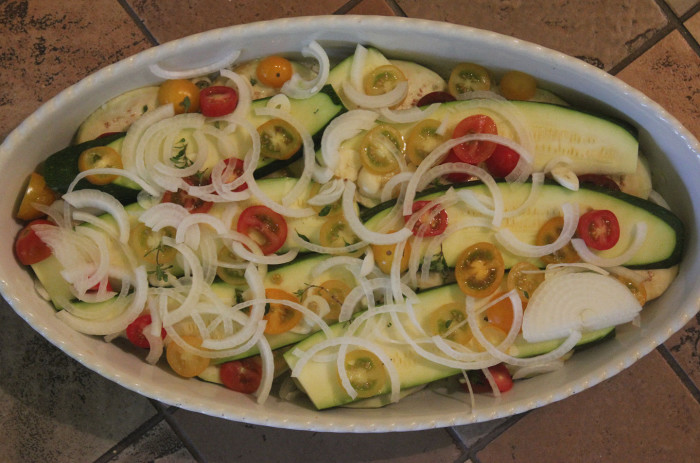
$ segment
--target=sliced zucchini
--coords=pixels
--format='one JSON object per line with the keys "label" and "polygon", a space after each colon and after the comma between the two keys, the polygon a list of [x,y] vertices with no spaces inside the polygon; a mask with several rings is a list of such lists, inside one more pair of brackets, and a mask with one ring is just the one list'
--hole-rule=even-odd
{"label": "sliced zucchini", "polygon": [[[521,215],[505,220],[502,226],[512,231],[518,239],[526,243],[535,244],[535,237],[541,226],[550,218],[561,215],[561,206],[566,203],[577,204],[581,212],[590,209],[607,209],[615,213],[620,224],[621,232],[618,244],[609,250],[599,252],[603,257],[612,257],[622,254],[632,242],[636,223],[643,222],[647,225],[647,235],[643,246],[625,266],[632,268],[667,268],[679,263],[682,256],[685,232],[683,223],[670,211],[652,202],[620,192],[610,192],[590,186],[582,187],[577,191],[572,191],[554,183],[546,182],[531,205]],[[458,255],[470,244],[487,241],[498,245],[493,231],[480,228],[471,228],[453,233],[443,241],[442,250],[447,265],[453,267]],[[518,208],[528,196],[531,188],[531,183],[512,183],[498,182],[498,186],[504,201],[506,211]],[[362,217],[368,227],[372,230],[395,202],[391,201],[362,212]],[[446,210],[450,223],[458,223],[465,219],[479,216],[460,201]],[[489,190],[478,181],[455,186],[457,190],[466,189],[490,198]],[[450,187],[442,187],[421,193],[416,199],[433,199],[443,194]],[[522,259],[501,248],[507,269]],[[537,266],[545,266],[537,259],[531,259]]]}

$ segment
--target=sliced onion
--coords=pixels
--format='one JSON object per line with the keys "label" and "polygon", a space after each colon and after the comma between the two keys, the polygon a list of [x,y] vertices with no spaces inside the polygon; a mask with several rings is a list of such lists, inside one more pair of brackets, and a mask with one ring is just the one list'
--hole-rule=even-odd
{"label": "sliced onion", "polygon": [[130,171],[134,171],[136,158],[136,149],[139,142],[147,129],[155,123],[174,116],[174,109],[172,104],[160,106],[155,109],[144,114],[130,125],[125,136],[121,151],[124,168]]}
{"label": "sliced onion", "polygon": [[260,405],[265,402],[269,396],[274,378],[274,358],[271,347],[266,337],[260,336],[257,343],[258,348],[262,361],[262,371],[260,384],[255,392],[257,397],[257,401]]}
{"label": "sliced onion", "polygon": [[559,250],[571,241],[576,229],[578,222],[578,205],[574,203],[566,203],[562,205],[563,218],[564,222],[562,231],[557,239],[550,244],[539,246],[522,242],[508,229],[502,229],[495,233],[495,238],[508,250],[517,255],[527,257],[541,257]]}
{"label": "sliced onion", "polygon": [[303,48],[301,52],[304,57],[313,57],[318,61],[319,67],[317,77],[308,81],[303,79],[296,73],[293,74],[291,79],[283,85],[281,91],[285,94],[293,98],[302,99],[308,98],[319,92],[327,82],[330,70],[330,65],[329,58],[324,49],[314,40],[307,46]]}
{"label": "sliced onion", "polygon": [[154,63],[149,66],[149,70],[157,77],[164,79],[189,79],[213,73],[231,65],[237,60],[242,50],[236,49],[211,64],[190,69],[171,70],[162,67],[160,63]]}
{"label": "sliced onion", "polygon": [[589,249],[581,238],[575,238],[571,240],[572,245],[582,259],[586,262],[601,267],[614,267],[623,265],[629,261],[642,247],[646,238],[647,230],[647,224],[644,222],[639,222],[635,224],[634,239],[625,252],[618,256],[609,258],[605,258],[596,254]]}
{"label": "sliced onion", "polygon": [[358,109],[347,112],[333,119],[324,130],[321,142],[321,158],[324,165],[332,171],[337,167],[340,157],[340,147],[343,141],[354,137],[364,130],[368,130],[372,128],[377,118],[377,114],[373,111]]}
{"label": "sliced onion", "polygon": [[339,200],[342,196],[344,189],[344,181],[340,179],[334,179],[321,186],[318,193],[307,201],[307,203],[313,206],[323,206],[331,204]]}
{"label": "sliced onion", "polygon": [[271,97],[268,101],[266,106],[269,108],[280,110],[290,114],[291,110],[291,103],[289,97],[283,93],[279,93]]}
{"label": "sliced onion", "polygon": [[62,196],[65,202],[77,208],[96,208],[104,211],[110,214],[116,222],[119,230],[119,240],[124,243],[128,241],[130,230],[129,218],[122,204],[113,196],[98,190],[79,190],[67,193]]}
{"label": "sliced onion", "polygon": [[236,87],[238,94],[238,103],[236,109],[230,114],[225,117],[225,121],[238,120],[242,118],[247,118],[249,114],[252,101],[252,89],[249,80],[237,73],[229,70],[225,70],[221,69],[221,76],[233,81]]}
{"label": "sliced onion", "polygon": [[441,106],[441,103],[434,103],[425,108],[417,107],[413,107],[402,110],[393,110],[387,107],[380,108],[379,111],[384,121],[395,123],[412,123],[417,122],[429,117]]}
{"label": "sliced onion", "polygon": [[345,96],[354,104],[361,108],[372,109],[394,106],[404,100],[408,90],[408,83],[405,81],[398,82],[394,88],[388,92],[378,95],[368,95],[360,91],[351,83],[345,81],[342,86]]}
{"label": "sliced onion", "polygon": [[351,182],[347,182],[344,190],[342,201],[343,213],[345,218],[353,232],[362,240],[375,244],[395,244],[405,240],[412,235],[412,231],[408,228],[404,228],[392,233],[380,233],[369,230],[361,222],[356,212],[354,204],[355,184]]}

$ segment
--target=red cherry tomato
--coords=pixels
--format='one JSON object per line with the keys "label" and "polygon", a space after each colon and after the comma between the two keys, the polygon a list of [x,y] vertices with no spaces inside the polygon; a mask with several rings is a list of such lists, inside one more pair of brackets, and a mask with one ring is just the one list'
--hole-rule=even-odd
{"label": "red cherry tomato", "polygon": [[611,191],[620,191],[619,185],[611,178],[605,175],[599,174],[584,174],[578,176],[579,183],[583,185],[587,184],[601,187],[607,189]]}
{"label": "red cherry tomato", "polygon": [[[489,367],[489,370],[500,392],[508,392],[513,386],[513,380],[507,368],[503,363]],[[493,392],[490,384],[481,370],[473,370],[468,372],[468,376],[474,393],[482,393]],[[463,386],[468,391],[466,384]]]}
{"label": "red cherry tomato", "polygon": [[[473,178],[468,174],[462,173],[451,173],[444,176],[446,179],[454,183],[467,182]],[[448,163],[463,163],[463,161],[457,157],[457,155],[451,150],[442,162],[443,164]]]}
{"label": "red cherry tomato", "polygon": [[[189,194],[188,192],[182,189],[178,189],[176,192],[166,191],[161,200],[162,203],[170,202],[181,205],[191,213],[206,213],[213,207],[213,202],[207,201]],[[207,179],[203,180],[196,177],[188,177],[184,179],[187,184],[194,185],[205,185],[209,180]]]}
{"label": "red cherry tomato", "polygon": [[608,210],[593,210],[582,215],[579,219],[577,231],[578,236],[583,239],[586,245],[591,248],[599,250],[606,250],[611,248],[619,241],[620,229],[618,219],[614,213]]}
{"label": "red cherry tomato", "polygon": [[55,225],[54,223],[44,219],[36,219],[27,224],[18,234],[15,243],[15,253],[19,261],[24,265],[31,265],[42,261],[51,255],[51,249],[38,236],[32,227],[40,224]]}
{"label": "red cherry tomato", "polygon": [[200,110],[203,115],[209,117],[220,117],[231,113],[236,109],[238,102],[238,95],[235,89],[225,86],[212,86],[204,88],[200,92]]}
{"label": "red cherry tomato", "polygon": [[[430,237],[442,234],[446,229],[448,222],[448,217],[445,210],[441,209],[439,213],[433,217],[429,224],[425,226],[429,216],[435,208],[431,208],[426,212],[422,216],[413,227],[413,234],[422,237]],[[416,201],[413,205],[412,210],[414,214],[427,205],[430,201]],[[404,216],[404,218],[407,222],[412,216]]]}
{"label": "red cherry tomato", "polygon": [[[127,337],[131,343],[138,347],[146,349],[150,348],[150,344],[143,332],[152,322],[151,314],[146,314],[140,316],[125,328]],[[166,334],[165,330],[161,328],[161,337],[165,338]]]}
{"label": "red cherry tomato", "polygon": [[497,178],[503,178],[510,174],[517,164],[520,157],[516,151],[503,145],[498,145],[492,154],[485,162],[487,168],[491,175]]}
{"label": "red cherry tomato", "polygon": [[[98,283],[88,290],[88,292],[95,292],[99,291],[102,284],[103,283]],[[108,280],[106,283],[105,291],[109,292],[113,291],[113,289],[110,282]]]}
{"label": "red cherry tomato", "polygon": [[265,206],[259,205],[247,207],[239,217],[237,224],[237,231],[247,235],[259,242],[261,248],[264,254],[268,255],[273,253],[280,249],[286,240],[287,234],[287,225],[284,217]]}
{"label": "red cherry tomato", "polygon": [[224,363],[220,366],[220,379],[226,387],[237,392],[249,394],[255,392],[259,387],[262,375],[262,367],[259,361],[255,358],[248,358]]}
{"label": "red cherry tomato", "polygon": [[[237,179],[243,174],[244,166],[244,161],[240,159],[236,158],[228,158],[224,161],[227,166],[228,170],[232,164],[232,169],[229,174],[226,178],[223,179],[224,183],[230,183]],[[238,187],[233,190],[236,192],[245,191],[248,187],[247,183],[244,183]]]}
{"label": "red cherry tomato", "polygon": [[[475,165],[488,159],[496,148],[497,144],[493,142],[485,141],[474,141],[455,146],[452,150],[462,162]],[[491,117],[481,114],[477,114],[466,118],[459,122],[453,132],[453,139],[472,134],[497,134],[497,128],[495,123]]]}
{"label": "red cherry tomato", "polygon": [[442,91],[436,91],[427,94],[420,98],[416,105],[418,107],[430,105],[435,103],[439,103],[455,101],[456,99],[453,95],[448,92]]}

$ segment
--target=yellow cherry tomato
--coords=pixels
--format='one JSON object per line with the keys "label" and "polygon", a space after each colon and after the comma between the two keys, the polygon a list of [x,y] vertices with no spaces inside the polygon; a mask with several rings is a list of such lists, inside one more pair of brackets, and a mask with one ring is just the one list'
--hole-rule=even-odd
{"label": "yellow cherry tomato", "polygon": [[219,265],[217,268],[217,276],[222,280],[232,286],[239,286],[246,285],[246,282],[244,274],[246,269],[240,269],[227,267],[225,264],[238,264],[246,262],[236,254],[231,251],[228,247],[224,246],[218,253],[218,259]]}
{"label": "yellow cherry tomato", "polygon": [[[512,304],[509,298],[505,298],[488,307],[486,311],[486,315],[488,322],[494,325],[506,333],[510,330],[513,324],[514,314]],[[491,298],[496,299],[504,294],[502,293],[498,293]]]}
{"label": "yellow cherry tomato", "polygon": [[359,154],[362,165],[372,172],[379,174],[384,174],[397,171],[400,167],[396,156],[403,156],[405,149],[405,142],[401,133],[393,127],[383,124],[377,126],[365,134],[360,146]]}
{"label": "yellow cherry tomato", "polygon": [[[171,368],[180,376],[188,378],[196,376],[202,373],[210,365],[210,359],[187,351],[182,347],[173,341],[168,343],[166,350],[166,359]],[[193,347],[200,347],[203,341],[200,336],[186,335],[181,337],[185,342]]]}
{"label": "yellow cherry tomato", "polygon": [[173,80],[167,80],[160,85],[157,97],[159,105],[173,104],[175,114],[199,112],[199,94],[200,90],[197,85],[190,81],[185,79],[175,79]]}
{"label": "yellow cherry tomato", "polygon": [[522,261],[516,264],[509,270],[507,278],[507,286],[508,290],[516,290],[524,307],[527,305],[534,292],[537,288],[544,280],[544,273],[538,267],[531,263]]}
{"label": "yellow cherry tomato", "polygon": [[427,318],[427,331],[432,335],[437,335],[454,342],[461,344],[465,346],[469,346],[473,337],[469,325],[466,321],[466,312],[464,306],[454,302],[445,304],[432,311]]}
{"label": "yellow cherry tomato", "polygon": [[46,184],[44,177],[37,173],[33,172],[30,175],[25,193],[22,199],[16,215],[17,219],[28,221],[36,219],[45,215],[33,206],[34,203],[46,205],[50,205],[56,200],[56,195]]}
{"label": "yellow cherry tomato", "polygon": [[[303,314],[299,311],[281,303],[270,303],[266,313],[263,317],[267,322],[264,333],[269,334],[278,334],[286,332],[295,327],[301,321]],[[276,288],[269,288],[265,290],[266,298],[271,299],[287,300],[292,302],[299,303],[299,299],[294,295],[286,291]]]}
{"label": "yellow cherry tomato", "polygon": [[290,61],[280,56],[268,56],[260,61],[256,69],[256,74],[258,79],[261,83],[270,87],[279,88],[283,86],[285,82],[291,79],[293,72],[293,68]]}
{"label": "yellow cherry tomato", "polygon": [[411,163],[417,166],[439,145],[446,141],[448,137],[438,134],[437,131],[441,124],[440,122],[434,119],[425,119],[414,126],[409,133],[406,142],[406,155]]}
{"label": "yellow cherry tomato", "polygon": [[448,89],[451,94],[455,96],[473,91],[486,91],[491,89],[491,78],[487,69],[475,63],[461,63],[453,68],[448,83]]}
{"label": "yellow cherry tomato", "polygon": [[[323,318],[328,321],[337,321],[339,316],[342,305],[345,299],[352,289],[343,281],[335,279],[325,281],[319,285],[311,288],[304,295],[317,295],[323,298],[328,303],[330,311]],[[311,305],[308,306],[311,310],[315,310]]]}
{"label": "yellow cherry tomato", "polygon": [[348,353],[345,358],[344,365],[350,383],[357,392],[359,398],[365,398],[374,396],[383,392],[386,386],[388,379],[388,374],[382,361],[373,353],[369,351],[361,349],[356,349]]}
{"label": "yellow cherry tomato", "polygon": [[[109,168],[122,169],[123,165],[121,155],[114,149],[108,146],[98,146],[89,148],[81,153],[78,160],[78,167],[80,172],[92,169],[101,168]],[[117,179],[119,175],[107,174],[93,174],[86,177],[89,182],[96,185],[107,185]]]}
{"label": "yellow cherry tomato", "polygon": [[615,278],[626,286],[632,293],[641,305],[642,306],[646,303],[647,299],[647,293],[643,283],[634,281],[625,277],[621,275],[614,275]]}
{"label": "yellow cherry tomato", "polygon": [[176,230],[172,227],[166,227],[156,232],[141,222],[136,226],[131,228],[128,243],[135,253],[136,257],[147,264],[156,265],[165,265],[170,264],[174,260],[177,253],[176,249],[163,244],[163,237],[175,238]]}
{"label": "yellow cherry tomato", "polygon": [[281,160],[285,160],[291,157],[301,148],[302,142],[301,137],[295,128],[287,122],[281,119],[272,119],[261,125],[257,130],[260,136],[261,148],[261,156]]}
{"label": "yellow cherry tomato", "polygon": [[501,93],[504,97],[510,100],[530,100],[535,94],[537,87],[537,83],[534,77],[523,72],[514,70],[506,73],[502,78],[499,85]]}
{"label": "yellow cherry tomato", "polygon": [[498,288],[504,275],[504,262],[501,253],[495,245],[487,242],[481,242],[470,246],[461,253],[456,262],[455,269],[455,274],[456,280],[461,290],[466,294],[477,298],[481,297],[485,297],[495,292]]}
{"label": "yellow cherry tomato", "polygon": [[394,89],[398,84],[398,83],[407,81],[407,78],[399,68],[393,65],[383,65],[374,69],[364,77],[363,82],[364,91],[368,95],[379,95],[387,93]]}
{"label": "yellow cherry tomato", "polygon": [[[539,230],[535,238],[536,245],[541,246],[553,243],[559,236],[563,229],[564,222],[563,217],[557,216],[547,221]],[[551,254],[545,255],[540,258],[545,264],[570,263],[579,262],[580,258],[570,242],[563,247]]]}
{"label": "yellow cherry tomato", "polygon": [[[391,269],[395,256],[396,244],[386,245],[371,245],[375,262],[379,269],[386,274],[390,274]],[[405,245],[401,258],[400,267],[400,273],[405,272],[408,268],[411,251],[411,246],[409,241]]]}
{"label": "yellow cherry tomato", "polygon": [[335,214],[325,220],[320,229],[320,244],[323,246],[330,247],[341,248],[349,244],[353,244],[357,241],[357,237],[352,231],[349,225],[342,214]]}

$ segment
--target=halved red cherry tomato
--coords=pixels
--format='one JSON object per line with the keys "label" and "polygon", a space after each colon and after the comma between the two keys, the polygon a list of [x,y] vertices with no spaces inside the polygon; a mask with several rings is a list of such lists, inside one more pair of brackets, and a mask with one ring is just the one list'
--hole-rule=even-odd
{"label": "halved red cherry tomato", "polygon": [[15,253],[19,261],[24,265],[31,265],[43,261],[51,255],[51,249],[38,236],[32,227],[39,224],[56,225],[46,219],[36,219],[25,226],[18,234],[15,243]]}
{"label": "halved red cherry tomato", "polygon": [[496,246],[488,242],[479,242],[468,247],[461,253],[456,262],[455,269],[455,278],[462,292],[470,296],[478,298],[487,296],[495,292],[499,287],[504,275],[504,263],[502,255]]}
{"label": "halved red cherry tomato", "polygon": [[[223,179],[224,183],[231,183],[242,175],[244,170],[244,160],[237,158],[228,158],[224,161],[227,167],[225,169],[229,170],[228,175]],[[244,183],[238,187],[233,190],[236,192],[245,191],[248,187],[247,183]]]}
{"label": "halved red cherry tomato", "polygon": [[606,250],[611,248],[617,244],[620,234],[620,228],[618,220],[616,216],[612,211],[606,210],[593,210],[582,215],[579,219],[577,230],[578,236],[583,239],[587,246],[599,250]]}
{"label": "halved red cherry tomato", "polygon": [[[95,284],[93,287],[88,290],[88,292],[96,292],[100,290],[102,285],[101,281],[100,283]],[[105,288],[105,291],[109,292],[113,291],[113,288],[110,282],[107,280]]]}
{"label": "halved red cherry tomato", "polygon": [[[466,163],[474,165],[484,161],[490,157],[496,148],[497,144],[489,141],[473,141],[455,146],[452,150],[457,156],[461,160]],[[478,114],[467,117],[458,123],[453,132],[453,139],[472,134],[497,134],[497,126],[491,117],[482,114]]]}
{"label": "halved red cherry tomato", "polygon": [[33,205],[35,203],[46,205],[51,205],[56,198],[56,194],[47,186],[44,177],[34,172],[30,176],[25,193],[22,199],[16,215],[17,219],[28,221],[44,216],[44,213],[36,209]]}
{"label": "halved red cherry tomato", "polygon": [[497,146],[489,158],[485,162],[487,168],[491,175],[497,178],[503,178],[512,172],[518,162],[520,157],[518,153],[512,149],[503,145],[497,145]]}
{"label": "halved red cherry tomato", "polygon": [[246,208],[239,217],[237,224],[237,231],[247,235],[254,239],[259,243],[262,250],[265,255],[272,254],[282,247],[287,237],[287,224],[283,216],[263,205],[257,205]]}
{"label": "halved red cherry tomato", "polygon": [[[448,223],[448,217],[446,211],[442,209],[430,220],[429,225],[427,222],[431,214],[435,208],[431,208],[421,216],[421,217],[413,227],[413,233],[415,236],[426,237],[438,236],[444,232]],[[431,201],[417,201],[413,203],[412,211],[414,214],[427,205]],[[404,216],[404,220],[408,221],[412,216]]]}
{"label": "halved red cherry tomato", "polygon": [[439,103],[455,101],[456,99],[453,95],[448,92],[444,91],[435,91],[425,95],[419,99],[416,105],[420,107],[430,105],[435,103]]}
{"label": "halved red cherry tomato", "polygon": [[[295,327],[302,319],[303,315],[300,311],[281,303],[272,303],[268,305],[266,313],[263,318],[267,321],[265,328],[264,333],[269,334],[280,334],[288,331]],[[267,288],[265,291],[266,298],[282,300],[287,300],[292,302],[299,303],[299,299],[294,295],[286,291],[276,288]]]}
{"label": "halved red cherry tomato", "polygon": [[[152,322],[152,318],[150,314],[146,314],[140,316],[125,328],[127,337],[131,343],[138,347],[146,349],[150,348],[150,344],[143,332]],[[161,329],[161,338],[166,338],[166,333],[165,329]]]}
{"label": "halved red cherry tomato", "polygon": [[611,178],[605,175],[599,174],[583,174],[578,176],[579,182],[582,185],[586,185],[585,184],[597,186],[607,189],[611,191],[620,191],[619,185]]}
{"label": "halved red cherry tomato", "polygon": [[[191,213],[206,213],[213,207],[213,202],[207,201],[192,195],[183,189],[178,189],[176,192],[166,191],[161,200],[162,204],[168,202],[178,204],[182,206]],[[184,179],[186,183],[194,186],[206,184],[210,179],[202,179],[192,176]]]}
{"label": "halved red cherry tomato", "polygon": [[209,117],[220,117],[231,113],[236,109],[238,102],[238,94],[235,89],[227,86],[212,86],[204,88],[200,92],[200,110],[203,115]]}
{"label": "halved red cherry tomato", "polygon": [[261,83],[270,87],[279,88],[292,77],[293,69],[291,62],[285,58],[273,55],[265,58],[260,61],[256,69],[256,74]]}
{"label": "halved red cherry tomato", "polygon": [[[513,380],[507,368],[504,364],[498,364],[488,368],[500,392],[506,392],[513,388]],[[490,384],[481,370],[472,370],[467,373],[474,393],[482,393],[493,392]],[[468,391],[466,384],[463,387]]]}
{"label": "halved red cherry tomato", "polygon": [[262,366],[258,357],[254,357],[223,363],[220,367],[219,375],[222,382],[226,387],[237,392],[248,394],[255,392],[259,387],[262,375]]}

